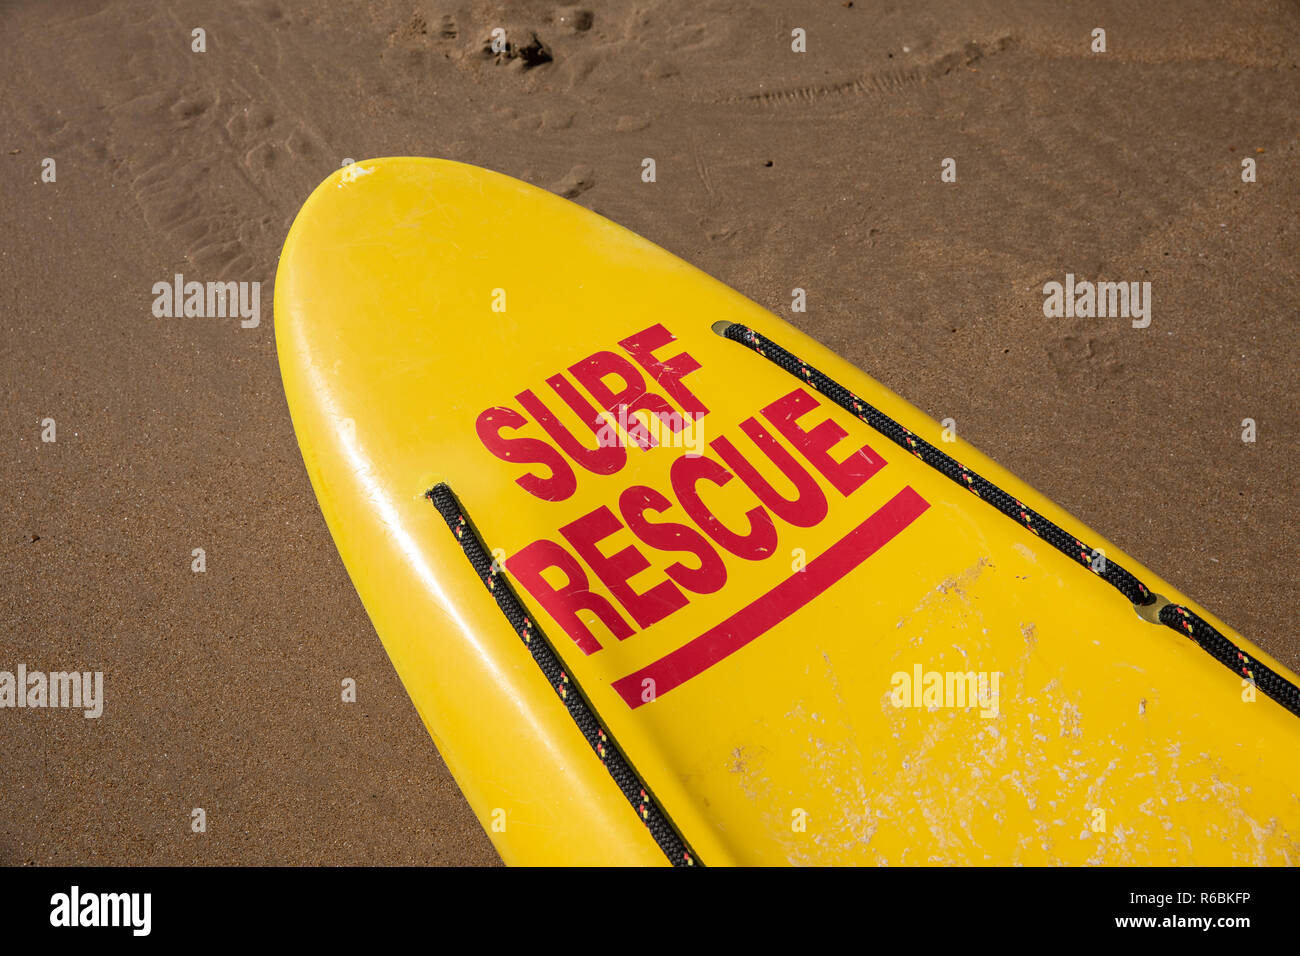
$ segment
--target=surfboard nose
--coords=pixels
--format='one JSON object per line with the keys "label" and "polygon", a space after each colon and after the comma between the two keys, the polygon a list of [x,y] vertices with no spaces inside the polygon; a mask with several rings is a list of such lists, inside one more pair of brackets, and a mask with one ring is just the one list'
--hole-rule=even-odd
{"label": "surfboard nose", "polygon": [[[576,205],[516,180],[449,161],[403,158],[364,161],[332,174],[309,198],[286,240],[276,283],[275,326],[284,386],[305,464],[340,554],[407,692],[507,862],[901,863],[1249,863],[1286,861],[1300,825],[1290,772],[1298,748],[1293,716],[1270,701],[1238,706],[1232,674],[1180,636],[1138,618],[1126,597],[1035,534],[1043,517],[1181,605],[1190,600],[1095,532],[811,338],[665,251]],[[937,447],[983,480],[960,481],[921,460],[915,438]],[[1102,779],[1115,828],[1095,831],[1084,816]],[[978,496],[990,481],[1020,506],[1013,521]],[[887,438],[866,405],[909,438]]]}

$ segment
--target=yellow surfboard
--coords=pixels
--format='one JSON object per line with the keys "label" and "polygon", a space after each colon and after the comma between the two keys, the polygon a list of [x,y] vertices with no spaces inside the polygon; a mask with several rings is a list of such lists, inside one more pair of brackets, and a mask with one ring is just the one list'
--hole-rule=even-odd
{"label": "yellow surfboard", "polygon": [[812,339],[681,260],[577,205],[503,175],[449,161],[401,158],[360,162],[335,173],[309,197],[286,239],[275,286],[276,337],[286,393],[307,470],[337,547],[385,647],[429,731],[503,858],[510,864],[1290,864],[1300,859],[1300,719],[1285,707],[1295,676],[1111,543]]}

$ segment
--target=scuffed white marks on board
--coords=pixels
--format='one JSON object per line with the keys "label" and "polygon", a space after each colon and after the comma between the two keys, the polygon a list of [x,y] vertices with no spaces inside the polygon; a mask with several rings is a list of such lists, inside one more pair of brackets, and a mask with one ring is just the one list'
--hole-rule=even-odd
{"label": "scuffed white marks on board", "polygon": [[976,562],[956,575],[945,578],[924,595],[908,616],[899,620],[895,627],[902,628],[918,615],[934,608],[936,604],[944,604],[954,597],[965,607],[970,607],[971,603],[968,591],[986,569],[994,566],[988,557],[980,557]]}
{"label": "scuffed white marks on board", "polygon": [[1037,555],[1031,548],[1020,542],[1013,542],[1012,547],[1025,558],[1031,562],[1037,564]]}
{"label": "scuffed white marks on board", "polygon": [[342,188],[346,185],[350,185],[356,182],[361,177],[373,174],[376,170],[372,167],[365,167],[358,163],[354,163],[345,167],[340,177],[340,181],[337,185],[338,188]]}
{"label": "scuffed white marks on board", "polygon": [[[800,776],[831,797],[834,811],[806,834],[818,852],[810,852],[806,842],[788,841],[785,846],[787,862],[797,865],[818,865],[846,848],[854,858],[860,858],[858,851],[868,849],[879,825],[879,817],[872,805],[872,793],[869,787],[873,774],[857,742],[861,738],[851,719],[851,710],[842,691],[839,678],[830,655],[821,653],[824,677],[834,696],[833,714],[829,717],[816,712],[808,714],[800,704],[787,714],[791,734],[807,743],[801,747],[803,766]],[[877,855],[876,863],[886,862]]]}

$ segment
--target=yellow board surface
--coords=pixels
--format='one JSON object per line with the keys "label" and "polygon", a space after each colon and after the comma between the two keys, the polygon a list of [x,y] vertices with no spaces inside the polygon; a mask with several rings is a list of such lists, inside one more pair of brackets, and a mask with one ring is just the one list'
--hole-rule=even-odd
{"label": "yellow board surface", "polygon": [[1197,647],[1170,629],[1142,621],[1116,590],[768,361],[711,330],[715,322],[739,322],[762,333],[1135,574],[1151,589],[1187,606],[1290,681],[1297,678],[1177,590],[961,440],[943,444],[939,425],[799,331],[681,260],[579,206],[509,177],[449,161],[403,158],[365,161],[336,172],[309,197],[288,235],[276,280],[275,326],[284,384],[306,467],[339,552],[385,647],[430,733],[505,861],[520,864],[665,864],[667,860],[574,724],[425,493],[447,482],[611,735],[702,864],[1288,864],[1300,861],[1300,722]]}

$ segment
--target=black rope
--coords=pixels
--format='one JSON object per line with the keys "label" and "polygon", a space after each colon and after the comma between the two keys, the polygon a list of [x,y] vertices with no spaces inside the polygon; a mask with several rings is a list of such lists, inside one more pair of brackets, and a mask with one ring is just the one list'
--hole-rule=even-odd
{"label": "black rope", "polygon": [[1253,684],[1292,713],[1300,717],[1300,689],[1260,661],[1253,659],[1213,627],[1185,606],[1168,604],[1160,610],[1159,619],[1163,624],[1190,637],[1200,647],[1231,670],[1251,680]]}
{"label": "black rope", "polygon": [[598,720],[594,710],[572,677],[568,675],[559,656],[539,627],[527,614],[522,604],[447,484],[440,483],[426,493],[457,538],[465,555],[553,688],[559,695],[571,717],[616,784],[647,827],[652,837],[674,866],[699,865],[693,853],[671,823],[639,776]]}
{"label": "black rope", "polygon": [[[756,331],[738,323],[719,322],[713,329],[724,337],[748,347],[813,388],[910,453],[1022,525],[1121,592],[1136,607],[1149,608],[1160,599],[1128,571],[916,435],[822,373]],[[1231,670],[1251,678],[1264,693],[1300,717],[1300,688],[1250,656],[1185,606],[1168,603],[1159,609],[1158,621],[1186,635]]]}

